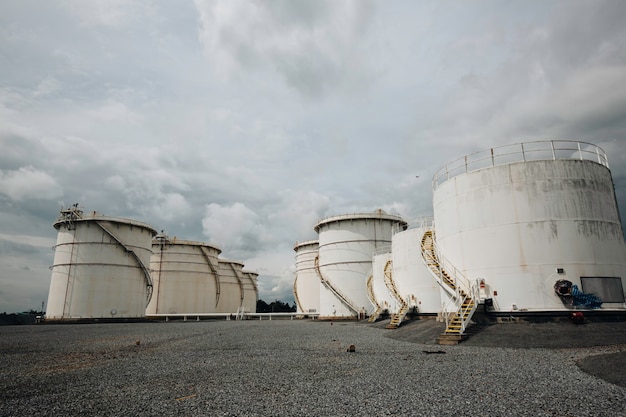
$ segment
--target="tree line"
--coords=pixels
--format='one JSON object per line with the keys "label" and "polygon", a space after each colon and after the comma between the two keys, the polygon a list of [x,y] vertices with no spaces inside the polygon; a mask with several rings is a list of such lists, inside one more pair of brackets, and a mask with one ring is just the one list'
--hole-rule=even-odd
{"label": "tree line", "polygon": [[268,304],[263,299],[258,299],[256,307],[256,313],[266,313],[289,312],[296,312],[297,308],[295,303],[291,306],[287,303],[277,300],[272,302]]}

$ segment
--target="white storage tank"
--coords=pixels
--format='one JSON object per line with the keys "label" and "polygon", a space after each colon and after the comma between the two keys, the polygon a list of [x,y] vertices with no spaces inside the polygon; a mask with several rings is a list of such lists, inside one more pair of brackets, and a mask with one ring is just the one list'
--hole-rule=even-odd
{"label": "white storage tank", "polygon": [[242,271],[243,280],[244,298],[243,303],[243,307],[246,313],[252,313],[256,312],[256,307],[258,299],[258,286],[257,281],[258,277],[258,273],[251,271]]}
{"label": "white storage tank", "polygon": [[[366,312],[369,314],[379,314],[386,311],[391,314],[396,313],[400,307],[400,303],[394,296],[393,292],[389,289],[385,279],[385,273],[392,274],[392,255],[390,251],[391,247],[389,246],[373,256],[372,261],[372,272],[371,283],[367,283],[371,286],[371,291],[375,300],[375,305]],[[376,305],[380,307],[380,311],[376,311]]]}
{"label": "white storage tank", "polygon": [[151,226],[134,220],[102,216],[95,212],[85,215],[77,205],[62,211],[54,226],[58,232],[47,305],[46,320],[106,319],[144,318],[146,306],[151,298],[153,287],[148,268],[151,254],[152,239],[157,233]]}
{"label": "white storage tank", "polygon": [[308,240],[310,241],[299,242],[294,245],[294,250],[296,253],[296,277],[294,283],[294,295],[297,307],[297,312],[305,314],[310,313],[318,313],[320,306],[320,281],[315,269],[315,260],[318,255],[318,251],[319,245],[317,240]]}
{"label": "white storage tank", "polygon": [[555,293],[559,283],[568,283],[586,294],[592,293],[601,299],[603,309],[624,309],[624,291],[626,276],[626,248],[606,154],[602,149],[589,143],[566,141],[546,141],[525,143],[496,148],[466,156],[442,168],[434,177],[433,207],[435,222],[435,241],[439,251],[471,281],[484,280],[483,297],[493,299],[495,311],[515,312],[557,310],[588,307],[564,292],[562,297]]}
{"label": "white storage tank", "polygon": [[381,210],[370,213],[361,213],[333,216],[320,221],[315,227],[315,231],[319,234],[318,274],[322,283],[320,287],[320,318],[355,318],[363,316],[373,308],[368,298],[366,282],[372,266],[372,257],[377,248],[391,245],[392,230],[406,228],[406,222],[399,216],[388,214]]}
{"label": "white storage tank", "polygon": [[244,292],[243,271],[244,264],[238,261],[222,259],[218,259],[220,282],[220,296],[216,312],[221,313],[230,313],[234,314],[238,312],[243,305],[245,296]]}
{"label": "white storage tank", "polygon": [[202,242],[183,240],[160,234],[152,242],[153,253],[150,264],[150,268],[154,286],[153,296],[146,310],[146,315],[157,314],[215,313],[220,294],[220,285],[218,271],[218,257],[221,251],[218,247]]}
{"label": "white storage tank", "polygon": [[441,310],[443,301],[440,289],[429,268],[423,263],[421,252],[421,241],[425,232],[432,229],[432,219],[421,219],[410,225],[408,230],[395,233],[392,238],[392,251],[393,279],[397,289],[409,307],[416,308],[419,314],[438,314]]}

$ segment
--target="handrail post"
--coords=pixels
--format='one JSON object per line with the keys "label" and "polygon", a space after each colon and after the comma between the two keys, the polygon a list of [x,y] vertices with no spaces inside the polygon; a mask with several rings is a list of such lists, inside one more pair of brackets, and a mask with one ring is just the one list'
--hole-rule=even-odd
{"label": "handrail post", "polygon": [[[582,151],[580,144],[580,142],[577,142],[577,146],[579,155],[579,159],[582,160],[583,160],[583,156]],[[600,162],[599,159],[598,162]],[[597,147],[596,148],[597,150]]]}

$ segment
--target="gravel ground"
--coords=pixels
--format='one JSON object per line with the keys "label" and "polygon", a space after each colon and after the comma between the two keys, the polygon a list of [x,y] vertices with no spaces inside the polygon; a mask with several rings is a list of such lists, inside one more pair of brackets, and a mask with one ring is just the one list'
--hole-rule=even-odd
{"label": "gravel ground", "polygon": [[[151,323],[11,326],[0,327],[0,416],[373,416],[396,415],[443,416],[626,416],[626,388],[581,370],[576,363],[624,351],[624,345],[538,348],[477,346],[479,339],[489,340],[487,329],[458,346],[441,346],[410,339],[423,338],[437,326],[431,321],[420,321],[393,332],[363,323],[274,320],[256,321],[251,320]],[[355,344],[355,353],[346,351],[350,344]]]}

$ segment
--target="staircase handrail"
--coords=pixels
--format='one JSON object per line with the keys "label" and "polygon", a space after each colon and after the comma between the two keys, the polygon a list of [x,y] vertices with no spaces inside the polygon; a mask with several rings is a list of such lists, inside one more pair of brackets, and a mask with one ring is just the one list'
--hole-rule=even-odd
{"label": "staircase handrail", "polygon": [[368,298],[374,307],[373,311],[370,315],[369,321],[371,322],[375,321],[378,317],[382,310],[382,306],[378,302],[375,296],[373,289],[373,272],[371,269],[366,283],[367,294]]}
{"label": "staircase handrail", "polygon": [[391,260],[388,260],[384,267],[384,271],[385,283],[387,287],[390,291],[392,296],[399,302],[400,306],[398,312],[400,312],[408,305],[402,296],[398,291],[393,279],[392,268],[391,270],[393,264]]}
{"label": "staircase handrail", "polygon": [[217,270],[214,265],[213,266],[212,260],[208,251],[204,246],[201,246],[200,248],[203,255],[214,277],[216,286],[216,306],[218,305],[220,296],[220,278]]}
{"label": "staircase handrail", "polygon": [[240,290],[240,305],[242,308],[244,304],[245,294],[245,290],[243,282],[237,270],[233,264],[234,263],[229,263],[230,266],[238,283]]}
{"label": "staircase handrail", "polygon": [[321,282],[342,302],[350,309],[355,312],[358,316],[360,312],[353,302],[338,289],[330,283],[322,273],[320,269],[319,262],[319,256],[316,256],[315,261],[315,268],[316,272],[320,278]]}
{"label": "staircase handrail", "polygon": [[[422,248],[422,257],[424,262],[427,262],[426,257],[433,262],[427,267],[434,273],[433,266],[437,268],[437,280],[440,286],[444,288],[450,295],[451,297],[448,303],[442,304],[443,313],[446,324],[446,328],[449,328],[451,319],[458,313],[461,318],[461,326],[460,333],[462,334],[465,330],[470,317],[476,309],[479,298],[479,279],[474,282],[467,279],[462,272],[455,267],[442,253],[435,239],[435,233],[433,229],[425,231],[425,235],[430,232],[431,245],[430,254]],[[467,298],[470,298],[472,302],[472,307],[467,316],[468,320],[464,319],[467,309],[463,310],[463,304]],[[454,285],[454,288],[447,284],[444,279],[444,271]]]}
{"label": "staircase handrail", "polygon": [[298,277],[296,274],[293,285],[293,291],[295,300],[297,307],[300,311],[304,313],[304,308],[303,308],[298,295],[297,288],[297,283]]}
{"label": "staircase handrail", "polygon": [[467,278],[465,276],[460,270],[456,268],[448,258],[443,255],[439,246],[436,241],[434,230],[433,232],[433,245],[434,253],[438,260],[440,267],[451,275],[454,279],[458,290],[460,286],[471,298],[477,300],[479,295],[479,286]]}

